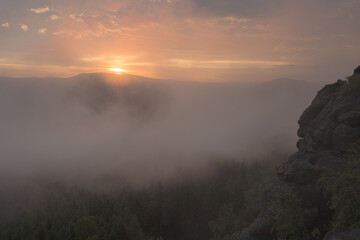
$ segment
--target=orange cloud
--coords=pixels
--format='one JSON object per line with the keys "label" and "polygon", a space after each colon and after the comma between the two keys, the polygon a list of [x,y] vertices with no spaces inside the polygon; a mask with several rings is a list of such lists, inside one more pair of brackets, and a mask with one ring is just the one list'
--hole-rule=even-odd
{"label": "orange cloud", "polygon": [[46,28],[42,28],[38,30],[38,33],[41,34],[45,34],[47,30]]}
{"label": "orange cloud", "polygon": [[50,16],[50,20],[54,21],[59,20],[60,17],[54,14]]}
{"label": "orange cloud", "polygon": [[[335,61],[343,65],[356,61],[359,48],[357,43],[360,39],[360,33],[352,30],[357,28],[358,15],[355,10],[360,5],[354,1],[339,2],[327,4],[323,1],[314,3],[309,0],[298,2],[277,0],[272,3],[260,0],[264,5],[258,6],[249,0],[245,1],[230,0],[218,1],[186,0],[106,0],[100,1],[88,0],[86,5],[76,0],[56,1],[56,15],[45,16],[41,15],[27,19],[21,19],[35,29],[42,27],[47,30],[38,33],[53,33],[23,46],[14,56],[19,56],[20,62],[36,66],[52,65],[77,71],[105,71],[110,68],[123,68],[133,73],[168,78],[206,79],[213,78],[233,80],[240,78],[273,78],[285,76],[305,79],[315,72],[315,67],[308,71],[303,70],[308,66],[327,62],[335,55],[342,60],[333,61],[331,70],[336,69]],[[39,13],[53,10],[52,6],[33,10]],[[10,51],[3,46],[2,53],[4,57],[12,56]],[[24,24],[23,31],[29,31],[28,26]],[[230,6],[242,6],[245,8],[235,9]],[[337,53],[342,49],[341,55]]]}
{"label": "orange cloud", "polygon": [[50,11],[50,8],[47,6],[43,8],[34,8],[30,9],[30,11],[38,14],[48,12]]}
{"label": "orange cloud", "polygon": [[21,28],[24,32],[29,31],[29,29],[27,25],[23,24],[22,23]]}
{"label": "orange cloud", "polygon": [[10,27],[9,23],[5,23],[1,25],[1,26],[5,28],[9,28]]}

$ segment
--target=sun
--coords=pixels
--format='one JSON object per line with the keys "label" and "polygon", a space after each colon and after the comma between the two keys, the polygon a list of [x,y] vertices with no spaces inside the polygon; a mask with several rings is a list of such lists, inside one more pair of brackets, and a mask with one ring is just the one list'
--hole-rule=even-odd
{"label": "sun", "polygon": [[109,71],[113,72],[117,74],[121,74],[129,72],[128,71],[124,69],[120,68],[109,68]]}

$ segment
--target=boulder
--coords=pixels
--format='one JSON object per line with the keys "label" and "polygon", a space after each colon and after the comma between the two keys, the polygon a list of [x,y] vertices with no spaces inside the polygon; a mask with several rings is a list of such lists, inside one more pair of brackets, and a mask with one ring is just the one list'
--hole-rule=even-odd
{"label": "boulder", "polygon": [[309,183],[318,178],[319,172],[317,168],[311,164],[311,162],[313,155],[309,154],[304,154],[296,153],[290,157],[277,168],[277,173],[280,179],[287,182],[300,184],[304,184]]}
{"label": "boulder", "polygon": [[319,154],[316,165],[319,169],[324,170],[338,171],[344,168],[344,164],[346,162],[342,161],[343,157],[339,152],[334,151],[330,152],[332,151],[326,152],[326,151]]}
{"label": "boulder", "polygon": [[332,143],[333,149],[344,151],[349,150],[355,142],[356,143],[360,138],[360,128],[354,128],[349,126],[345,124],[341,124],[335,128],[333,132],[332,139]]}
{"label": "boulder", "polygon": [[300,118],[298,122],[299,123],[298,136],[303,138],[305,135],[305,131],[304,131],[310,124],[318,115],[329,102],[335,97],[334,93],[338,91],[339,89],[345,82],[341,80],[338,80],[338,82],[334,84],[326,85],[323,89],[319,91],[309,107],[304,111]]}
{"label": "boulder", "polygon": [[356,103],[354,99],[350,96],[345,96],[340,98],[339,98],[333,103],[332,110],[330,114],[330,119],[331,119],[336,122],[338,119],[338,117],[354,109],[354,107]]}
{"label": "boulder", "polygon": [[339,116],[337,119],[338,122],[341,123],[345,124],[351,127],[360,127],[360,110],[354,110],[347,112]]}

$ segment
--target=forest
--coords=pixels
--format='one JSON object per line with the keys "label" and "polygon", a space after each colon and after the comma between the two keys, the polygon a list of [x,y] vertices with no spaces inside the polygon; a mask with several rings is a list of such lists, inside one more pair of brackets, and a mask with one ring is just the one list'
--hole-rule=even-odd
{"label": "forest", "polygon": [[[264,196],[276,179],[274,166],[285,158],[280,156],[270,161],[250,163],[235,161],[223,161],[208,163],[214,171],[206,177],[196,178],[186,177],[168,182],[160,182],[138,187],[112,182],[112,187],[104,191],[95,190],[88,186],[74,186],[61,182],[46,180],[36,182],[38,189],[36,198],[31,200],[31,191],[28,199],[14,189],[7,188],[3,185],[1,189],[1,201],[0,240],[113,240],[117,239],[132,240],[168,240],[195,239],[228,240],[236,232],[250,224],[260,211]],[[360,224],[359,194],[360,178],[360,147],[355,147],[349,156],[342,172],[325,171],[319,183],[324,188],[324,196],[327,200],[327,214],[313,231],[306,231],[305,218],[300,201],[295,192],[283,192],[278,201],[272,203],[272,208],[277,209],[273,218],[272,232],[277,240],[320,239],[329,231],[359,228]]]}
{"label": "forest", "polygon": [[247,225],[256,216],[263,193],[275,177],[274,162],[260,163],[240,163],[234,161],[212,162],[214,171],[211,175],[201,179],[184,178],[165,183],[153,183],[148,186],[134,188],[130,186],[115,187],[106,192],[95,191],[88,187],[76,187],[58,182],[41,182],[41,193],[36,206],[28,207],[23,203],[18,203],[7,194],[8,198],[2,198],[2,206],[16,206],[16,209],[1,209],[3,214],[8,212],[8,217],[4,214],[1,220],[0,239],[7,240],[63,240],[67,239],[82,240],[110,240],[121,239],[134,240],[149,239],[153,240],[168,239],[227,239],[235,231]]}

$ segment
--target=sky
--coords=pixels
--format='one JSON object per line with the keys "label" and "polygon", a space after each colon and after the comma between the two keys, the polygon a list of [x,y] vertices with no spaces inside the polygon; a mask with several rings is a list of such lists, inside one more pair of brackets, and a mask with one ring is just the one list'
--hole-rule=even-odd
{"label": "sky", "polygon": [[261,81],[284,77],[302,80],[332,82],[339,78],[343,78],[351,74],[354,68],[360,64],[360,0],[182,0],[0,0],[0,76],[22,77],[33,76],[49,76],[66,77],[85,72],[123,72],[150,77],[181,80],[210,81]]}

